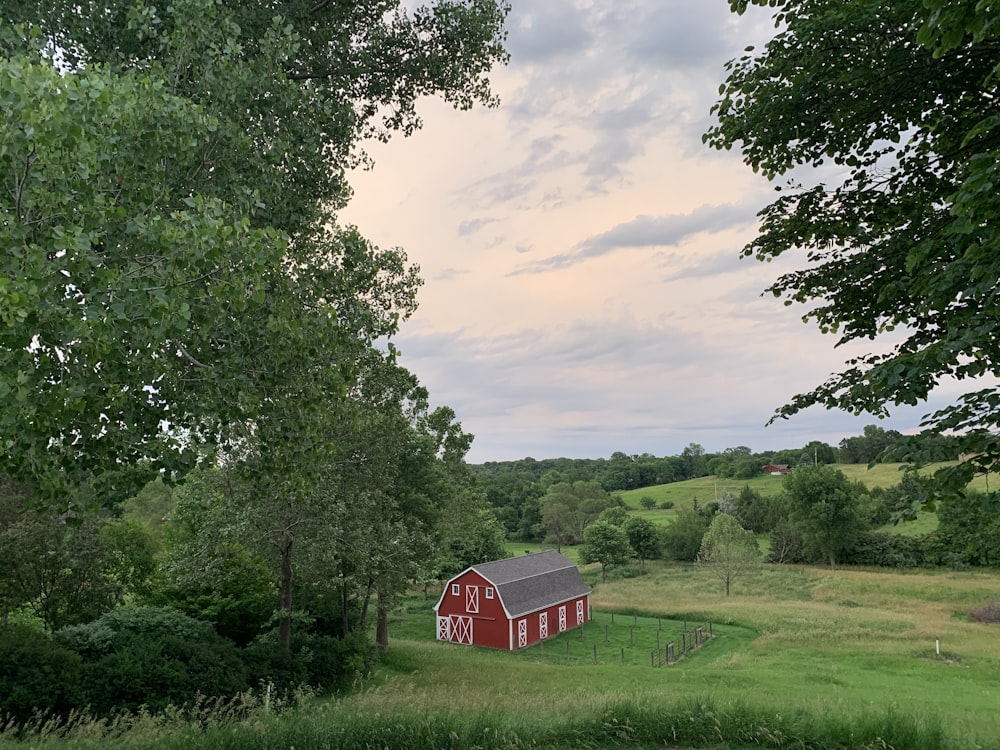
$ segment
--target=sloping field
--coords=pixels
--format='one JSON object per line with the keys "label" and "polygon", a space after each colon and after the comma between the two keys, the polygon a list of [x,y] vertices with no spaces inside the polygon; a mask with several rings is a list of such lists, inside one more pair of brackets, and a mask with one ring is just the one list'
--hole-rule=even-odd
{"label": "sloping field", "polygon": [[[612,628],[610,649],[595,662],[587,655],[605,637],[599,626],[589,633],[568,632],[522,654],[509,654],[433,642],[434,619],[419,601],[412,601],[393,626],[397,645],[378,686],[349,699],[350,705],[368,710],[435,710],[488,711],[499,706],[526,716],[553,716],[601,711],[624,700],[642,704],[708,697],[715,703],[749,705],[765,711],[850,715],[873,710],[938,720],[955,737],[1000,738],[1000,627],[969,622],[967,609],[1000,598],[1000,575],[995,573],[867,572],[769,565],[760,575],[734,583],[733,597],[724,597],[722,584],[701,568],[652,564],[650,574],[596,585],[592,605],[605,625],[614,611],[618,635]],[[649,667],[650,641],[657,615],[669,619],[673,631],[679,622],[713,622],[716,639],[673,667]],[[624,638],[629,628],[644,634],[634,648]],[[625,651],[624,665],[617,656],[618,649]]]}

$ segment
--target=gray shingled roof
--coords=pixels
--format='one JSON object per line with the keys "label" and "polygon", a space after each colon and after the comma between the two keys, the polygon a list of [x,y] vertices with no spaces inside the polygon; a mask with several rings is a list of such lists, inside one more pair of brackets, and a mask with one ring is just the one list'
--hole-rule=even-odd
{"label": "gray shingled roof", "polygon": [[590,593],[577,568],[572,562],[557,552],[550,550],[544,552],[515,557],[472,566],[475,571],[495,586],[501,601],[510,617],[520,616],[552,604],[581,596]]}

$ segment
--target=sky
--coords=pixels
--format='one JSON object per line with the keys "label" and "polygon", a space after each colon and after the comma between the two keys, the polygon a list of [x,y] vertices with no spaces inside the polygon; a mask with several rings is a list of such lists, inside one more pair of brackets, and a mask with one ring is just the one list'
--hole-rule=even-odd
{"label": "sky", "polygon": [[395,339],[403,363],[429,389],[433,405],[449,405],[475,441],[467,459],[471,464],[523,458],[608,458],[612,453],[676,455],[692,442],[714,452],[745,445],[756,451],[801,447],[815,438],[834,445],[871,424],[913,433],[923,415],[946,402],[895,410],[888,420],[814,408],[765,428],[775,409],[843,368],[844,361],[872,347],[835,347],[836,339],[801,321],[806,309],[761,293],[780,274],[803,262],[801,255],[766,264],[739,256],[741,248],[755,236],[757,212],[774,198],[773,186],[742,163],[739,152],[716,152],[701,143],[728,61],[775,32],[768,14],[731,15],[726,0],[513,0],[508,22],[510,63],[490,76],[500,107],[459,112],[436,100],[422,101],[423,128],[413,136],[365,146],[375,165],[350,177],[356,195],[339,217],[381,247],[401,247],[421,269],[420,307]]}

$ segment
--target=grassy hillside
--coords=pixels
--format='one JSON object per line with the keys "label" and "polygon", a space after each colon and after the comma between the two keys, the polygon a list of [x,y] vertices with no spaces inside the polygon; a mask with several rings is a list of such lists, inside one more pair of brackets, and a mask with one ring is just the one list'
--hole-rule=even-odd
{"label": "grassy hillside", "polygon": [[[706,568],[652,563],[647,574],[599,583],[594,565],[583,571],[593,587],[594,622],[515,654],[435,642],[434,597],[413,596],[400,603],[390,622],[391,646],[377,674],[346,697],[310,701],[288,714],[240,704],[220,726],[206,713],[139,718],[126,730],[119,724],[86,725],[68,734],[53,729],[18,740],[14,731],[0,728],[0,749],[88,750],[106,747],[200,750],[284,748],[581,748],[809,748],[814,749],[1000,750],[1000,654],[996,647],[1000,626],[970,622],[968,609],[1000,598],[1000,572],[871,572],[771,565],[755,576],[736,580],[731,598]],[[677,664],[653,668],[648,659],[658,632],[664,642],[708,619],[716,636]]]}
{"label": "grassy hillside", "polygon": [[[432,712],[447,704],[451,710],[488,711],[497,706],[529,716],[551,716],[582,711],[596,713],[617,701],[668,702],[705,695],[722,704],[737,703],[777,712],[802,710],[842,714],[887,709],[905,715],[940,718],[942,725],[959,737],[1000,738],[1000,653],[996,648],[1000,627],[969,622],[967,609],[1000,597],[1000,577],[997,573],[879,572],[772,566],[750,579],[737,579],[732,596],[726,599],[721,583],[702,568],[653,564],[650,574],[594,585],[593,606],[601,618],[589,634],[571,631],[518,655],[433,643],[434,619],[420,601],[412,601],[393,626],[397,645],[378,687],[348,699],[352,706],[369,710],[412,710]],[[658,615],[668,619],[674,632],[682,621],[712,620],[717,637],[684,661],[670,668],[652,669],[648,662]],[[608,648],[594,665],[590,649],[604,646],[603,627],[616,612]],[[635,647],[627,639],[629,630],[635,630]],[[626,652],[625,665],[620,664],[620,648]]]}

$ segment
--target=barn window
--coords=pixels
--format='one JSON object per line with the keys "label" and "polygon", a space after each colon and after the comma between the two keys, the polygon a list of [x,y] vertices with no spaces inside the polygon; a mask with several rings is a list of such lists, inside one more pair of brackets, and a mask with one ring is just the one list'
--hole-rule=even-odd
{"label": "barn window", "polygon": [[494,597],[494,589],[491,587],[487,587],[485,590],[485,595],[487,599],[493,599]]}
{"label": "barn window", "polygon": [[460,585],[456,583],[452,585],[452,595],[457,596],[461,595],[460,594]]}

